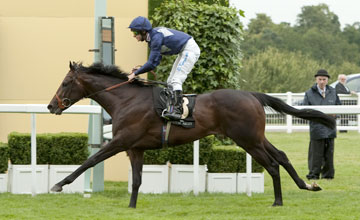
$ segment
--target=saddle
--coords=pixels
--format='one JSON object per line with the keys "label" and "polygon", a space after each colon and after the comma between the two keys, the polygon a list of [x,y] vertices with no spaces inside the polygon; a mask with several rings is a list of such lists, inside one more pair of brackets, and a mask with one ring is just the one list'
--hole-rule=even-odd
{"label": "saddle", "polygon": [[[194,94],[186,94],[184,95],[183,96],[183,113],[181,119],[176,121],[170,120],[171,124],[181,126],[185,128],[194,128],[195,126],[195,121],[192,116],[194,109],[196,99],[196,95]],[[159,117],[163,117],[162,116],[163,111],[167,109],[170,97],[170,95],[169,97],[170,91],[166,88],[157,87],[153,87],[153,92],[154,106],[155,110]],[[167,121],[168,120],[164,118],[164,120],[166,120]]]}

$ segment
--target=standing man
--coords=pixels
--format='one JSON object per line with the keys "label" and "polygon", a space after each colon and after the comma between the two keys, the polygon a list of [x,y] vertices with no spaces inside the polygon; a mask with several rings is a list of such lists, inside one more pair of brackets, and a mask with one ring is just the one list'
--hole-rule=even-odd
{"label": "standing man", "polygon": [[[357,93],[353,91],[352,91],[346,86],[347,76],[344,74],[339,74],[338,77],[338,82],[335,87],[337,94],[348,94],[357,95]],[[348,125],[348,120],[346,115],[340,115],[340,124],[343,125]],[[342,133],[346,133],[348,131],[346,130],[341,130],[338,132]]]}
{"label": "standing man", "polygon": [[[317,179],[322,178],[329,179],[333,179],[335,173],[333,157],[334,159],[334,138],[336,138],[336,129],[331,129],[321,124],[314,122],[310,122],[310,140],[308,156],[308,164],[309,172],[306,179]],[[341,105],[341,103],[335,89],[327,85],[330,77],[325,69],[320,69],[315,75],[316,82],[305,94],[304,101],[304,105]]]}
{"label": "standing man", "polygon": [[338,77],[338,82],[335,87],[337,94],[355,94],[357,93],[353,91],[349,91],[351,90],[346,86],[347,76],[344,74],[339,74]]}
{"label": "standing man", "polygon": [[164,113],[163,116],[168,119],[173,120],[181,119],[182,111],[182,85],[191,71],[200,56],[200,49],[195,41],[193,37],[183,32],[164,27],[152,28],[152,25],[146,17],[139,16],[132,21],[129,27],[138,41],[143,41],[147,42],[150,48],[150,54],[147,62],[139,69],[134,69],[132,73],[128,77],[131,81],[135,76],[152,70],[159,65],[163,55],[172,55],[176,54],[178,55],[174,63],[167,81],[168,86],[172,92],[171,98],[172,98],[170,111]]}

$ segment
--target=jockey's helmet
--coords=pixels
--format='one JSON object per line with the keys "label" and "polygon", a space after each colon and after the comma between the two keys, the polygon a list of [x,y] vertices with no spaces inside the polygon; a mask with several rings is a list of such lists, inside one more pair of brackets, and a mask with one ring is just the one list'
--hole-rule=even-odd
{"label": "jockey's helmet", "polygon": [[147,31],[147,32],[151,30],[152,28],[152,26],[150,22],[147,18],[140,16],[138,16],[133,20],[129,26],[130,29],[132,30],[143,31]]}

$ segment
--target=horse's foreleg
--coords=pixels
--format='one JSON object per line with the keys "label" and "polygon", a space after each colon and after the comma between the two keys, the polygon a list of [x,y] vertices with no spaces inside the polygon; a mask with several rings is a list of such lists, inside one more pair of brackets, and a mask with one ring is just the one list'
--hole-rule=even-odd
{"label": "horse's foreleg", "polygon": [[61,192],[64,185],[72,183],[74,180],[89,168],[92,167],[110,157],[120,152],[126,150],[123,148],[117,146],[119,145],[115,145],[116,141],[114,139],[107,144],[107,145],[102,148],[96,153],[85,161],[81,166],[72,173],[56,184],[51,188],[51,191],[57,192]]}
{"label": "horse's foreleg", "polygon": [[141,184],[142,174],[143,161],[143,157],[144,151],[130,150],[128,152],[130,158],[132,169],[132,190],[131,197],[129,205],[129,207],[134,208],[136,208],[137,199],[138,195],[138,191]]}

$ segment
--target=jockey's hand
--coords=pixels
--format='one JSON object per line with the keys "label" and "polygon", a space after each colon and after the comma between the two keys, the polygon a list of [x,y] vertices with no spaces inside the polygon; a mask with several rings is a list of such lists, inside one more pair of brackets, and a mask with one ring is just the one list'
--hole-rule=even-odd
{"label": "jockey's hand", "polygon": [[139,68],[135,67],[132,69],[132,73],[136,72],[138,69]]}
{"label": "jockey's hand", "polygon": [[135,77],[135,75],[136,74],[132,73],[128,75],[128,81],[132,81]]}

